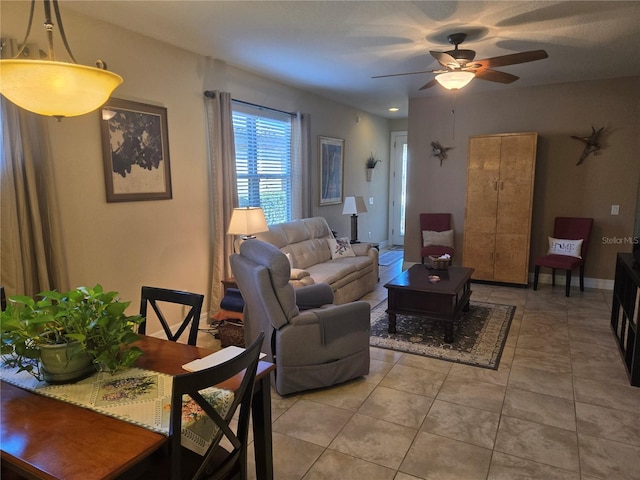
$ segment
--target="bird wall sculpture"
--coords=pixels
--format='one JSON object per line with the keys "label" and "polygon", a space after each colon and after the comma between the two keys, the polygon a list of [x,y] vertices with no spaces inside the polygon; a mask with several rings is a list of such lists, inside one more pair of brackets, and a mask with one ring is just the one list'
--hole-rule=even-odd
{"label": "bird wall sculpture", "polygon": [[581,141],[585,144],[584,149],[581,155],[579,160],[576,165],[581,165],[588,156],[592,153],[596,154],[602,147],[600,143],[600,136],[603,131],[605,127],[601,127],[601,128],[597,130],[592,126],[592,135],[585,137],[580,137],[572,135],[571,138]]}
{"label": "bird wall sculpture", "polygon": [[431,143],[432,151],[432,155],[440,160],[440,166],[442,166],[442,164],[443,160],[447,158],[447,154],[446,152],[452,148],[454,147],[444,147],[441,145],[436,141],[432,141]]}

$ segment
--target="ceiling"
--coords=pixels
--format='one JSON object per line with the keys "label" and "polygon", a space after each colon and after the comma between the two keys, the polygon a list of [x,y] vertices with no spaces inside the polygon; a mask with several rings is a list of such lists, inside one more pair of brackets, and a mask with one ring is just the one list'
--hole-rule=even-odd
{"label": "ceiling", "polygon": [[[409,98],[449,94],[440,85],[421,92],[419,88],[434,77],[431,73],[371,80],[376,75],[435,69],[438,65],[428,52],[451,50],[446,38],[449,33],[464,32],[469,35],[461,48],[476,50],[478,59],[537,49],[547,50],[549,58],[531,63],[497,68],[522,78],[508,85],[475,79],[459,95],[562,82],[640,75],[640,1],[267,1],[117,1],[65,1],[61,2],[62,13],[68,9],[144,34],[148,36],[314,93],[364,111],[390,118],[406,118]],[[401,108],[396,114],[387,111],[392,105]]]}

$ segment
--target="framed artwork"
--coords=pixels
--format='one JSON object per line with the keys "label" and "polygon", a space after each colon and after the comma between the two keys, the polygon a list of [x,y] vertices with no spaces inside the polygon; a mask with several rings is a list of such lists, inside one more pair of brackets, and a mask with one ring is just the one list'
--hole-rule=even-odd
{"label": "framed artwork", "polygon": [[319,136],[319,143],[318,147],[320,171],[320,197],[319,206],[325,205],[340,204],[343,202],[343,185],[344,163],[344,139],[341,139]]}
{"label": "framed artwork", "polygon": [[102,108],[101,130],[102,134],[103,158],[107,203],[120,202],[171,199],[172,195],[168,141],[167,108],[118,99],[110,99]]}

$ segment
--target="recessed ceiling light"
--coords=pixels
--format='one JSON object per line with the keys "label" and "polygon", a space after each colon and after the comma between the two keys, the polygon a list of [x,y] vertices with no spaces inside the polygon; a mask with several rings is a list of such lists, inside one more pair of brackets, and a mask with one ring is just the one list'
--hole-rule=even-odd
{"label": "recessed ceiling light", "polygon": [[391,112],[395,112],[399,111],[399,108],[397,107],[393,107],[389,108],[390,113]]}

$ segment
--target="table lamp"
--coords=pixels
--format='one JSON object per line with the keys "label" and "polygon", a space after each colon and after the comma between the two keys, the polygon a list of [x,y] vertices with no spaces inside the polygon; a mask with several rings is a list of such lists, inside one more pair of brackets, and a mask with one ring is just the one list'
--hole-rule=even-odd
{"label": "table lamp", "polygon": [[[229,224],[227,232],[228,235],[239,235],[242,241],[246,240],[250,238],[255,238],[255,233],[265,232],[269,230],[263,211],[261,207],[243,207],[241,208],[234,208]],[[239,247],[239,243],[234,247]]]}
{"label": "table lamp", "polygon": [[368,211],[362,196],[352,196],[348,197],[345,197],[343,211],[342,213],[346,215],[351,214],[351,238],[350,243],[359,243],[358,236],[358,213],[365,213]]}

